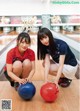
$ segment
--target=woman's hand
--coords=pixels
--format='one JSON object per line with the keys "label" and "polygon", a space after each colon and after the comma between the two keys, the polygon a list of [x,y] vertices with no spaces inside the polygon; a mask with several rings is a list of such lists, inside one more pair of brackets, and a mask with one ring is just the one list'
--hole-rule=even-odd
{"label": "woman's hand", "polygon": [[31,82],[31,79],[29,78],[25,78],[26,80],[26,82]]}
{"label": "woman's hand", "polygon": [[57,88],[59,89],[58,81],[55,80],[54,83],[55,83]]}
{"label": "woman's hand", "polygon": [[25,79],[19,79],[18,83],[19,81],[19,84],[24,84],[28,81]]}

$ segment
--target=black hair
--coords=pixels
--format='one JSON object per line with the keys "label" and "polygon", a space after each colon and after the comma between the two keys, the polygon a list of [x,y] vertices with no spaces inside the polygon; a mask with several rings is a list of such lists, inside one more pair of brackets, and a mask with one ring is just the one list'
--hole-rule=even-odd
{"label": "black hair", "polygon": [[43,45],[40,41],[40,39],[45,38],[45,36],[48,36],[49,38],[49,47],[50,53],[51,55],[55,54],[56,48],[56,44],[55,44],[53,36],[51,32],[48,28],[42,28],[38,31],[37,38],[37,58],[40,59],[44,59],[45,57],[46,51],[46,47],[48,46]]}
{"label": "black hair", "polygon": [[19,34],[17,38],[18,41],[20,41],[20,44],[24,38],[25,40],[25,42],[29,44],[31,43],[31,40],[29,34],[25,32],[23,32]]}

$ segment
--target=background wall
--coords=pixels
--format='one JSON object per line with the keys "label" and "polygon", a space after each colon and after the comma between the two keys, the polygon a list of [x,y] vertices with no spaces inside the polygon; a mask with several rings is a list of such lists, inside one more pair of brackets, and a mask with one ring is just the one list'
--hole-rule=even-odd
{"label": "background wall", "polygon": [[[69,4],[71,5],[67,4],[61,4],[63,5],[49,3],[46,1],[50,1],[48,0],[0,0],[0,15],[38,15],[45,14],[64,15],[79,14],[80,14],[80,4],[75,5],[73,4]],[[72,0],[68,0],[70,1]],[[80,0],[76,0],[78,1]]]}

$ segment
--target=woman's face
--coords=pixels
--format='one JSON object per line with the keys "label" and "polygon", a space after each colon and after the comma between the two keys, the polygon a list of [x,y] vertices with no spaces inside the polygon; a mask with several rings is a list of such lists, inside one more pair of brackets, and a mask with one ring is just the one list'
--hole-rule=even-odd
{"label": "woman's face", "polygon": [[24,38],[21,42],[19,40],[18,43],[19,51],[22,53],[26,51],[26,50],[29,46],[31,44],[27,43],[26,42]]}
{"label": "woman's face", "polygon": [[42,38],[41,37],[40,41],[43,45],[48,46],[49,44],[49,38],[50,37],[46,36]]}

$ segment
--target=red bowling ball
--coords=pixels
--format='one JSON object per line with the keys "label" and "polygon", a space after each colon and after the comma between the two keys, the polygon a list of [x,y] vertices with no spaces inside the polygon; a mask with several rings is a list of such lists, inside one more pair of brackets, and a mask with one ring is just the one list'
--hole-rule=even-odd
{"label": "red bowling ball", "polygon": [[53,83],[49,82],[45,84],[41,87],[40,92],[42,98],[47,102],[53,102],[57,99],[58,93],[59,92],[58,88],[55,83]]}

